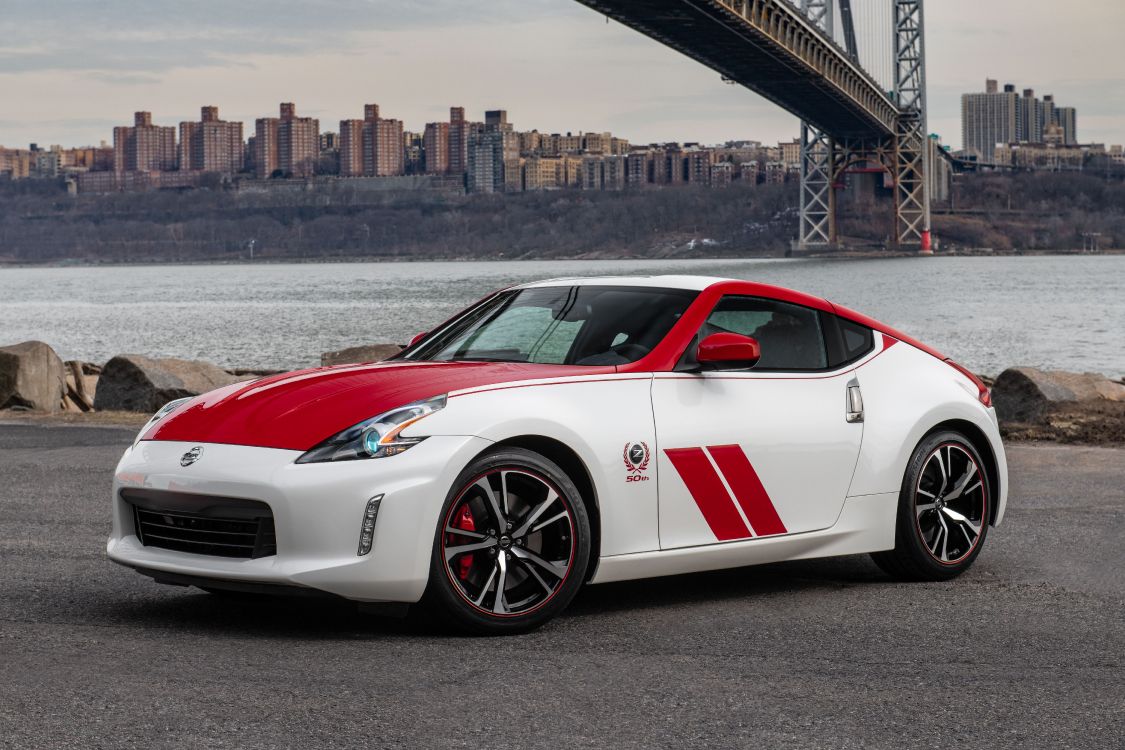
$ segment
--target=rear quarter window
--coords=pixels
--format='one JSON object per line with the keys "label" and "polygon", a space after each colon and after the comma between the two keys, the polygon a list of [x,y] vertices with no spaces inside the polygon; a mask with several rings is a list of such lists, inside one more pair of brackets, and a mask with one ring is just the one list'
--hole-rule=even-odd
{"label": "rear quarter window", "polygon": [[874,347],[874,334],[870,328],[834,315],[823,314],[826,340],[829,355],[830,367],[836,368],[858,360],[870,353]]}

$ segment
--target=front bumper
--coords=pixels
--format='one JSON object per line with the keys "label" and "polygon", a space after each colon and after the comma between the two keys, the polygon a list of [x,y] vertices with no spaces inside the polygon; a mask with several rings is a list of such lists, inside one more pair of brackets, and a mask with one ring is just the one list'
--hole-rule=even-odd
{"label": "front bumper", "polygon": [[[361,601],[416,603],[426,588],[435,530],[446,495],[461,468],[492,443],[482,438],[466,436],[434,436],[396,457],[320,464],[295,464],[301,452],[220,444],[142,441],[127,451],[116,469],[113,490],[113,528],[106,552],[112,561],[147,572],[154,571],[196,578],[310,588]],[[123,499],[120,491],[131,487],[262,501],[271,507],[276,534],[278,554],[254,559],[236,559],[175,551],[142,545],[136,534],[131,506]],[[361,557],[357,553],[363,515],[370,498],[382,495],[371,553]],[[181,468],[180,457],[199,444],[204,450],[198,462]]]}

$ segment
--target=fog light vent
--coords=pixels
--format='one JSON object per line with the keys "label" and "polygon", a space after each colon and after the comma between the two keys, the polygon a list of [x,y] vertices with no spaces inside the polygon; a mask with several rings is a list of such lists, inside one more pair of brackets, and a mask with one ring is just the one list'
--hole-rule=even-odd
{"label": "fog light vent", "polygon": [[375,525],[380,505],[383,498],[382,494],[371,498],[367,504],[362,520],[361,531],[357,555],[362,556],[367,555],[372,549]]}

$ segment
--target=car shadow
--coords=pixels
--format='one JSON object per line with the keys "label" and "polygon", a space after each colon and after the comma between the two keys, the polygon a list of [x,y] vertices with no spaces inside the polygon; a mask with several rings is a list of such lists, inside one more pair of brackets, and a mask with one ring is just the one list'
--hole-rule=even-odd
{"label": "car shadow", "polygon": [[844,588],[849,586],[888,583],[891,579],[876,566],[867,555],[787,562],[666,577],[588,586],[582,591],[568,610],[567,615],[578,616],[584,614],[660,608],[745,598],[775,593]]}
{"label": "car shadow", "polygon": [[[458,638],[463,636],[445,629],[416,607],[404,618],[361,612],[353,602],[329,597],[290,597],[244,594],[210,594],[196,589],[161,586],[158,590],[116,601],[102,599],[99,607],[106,618],[145,629],[240,637],[315,640]],[[772,594],[884,583],[890,580],[865,556],[782,563],[670,577],[586,586],[562,617],[569,619],[589,615],[669,608]]]}

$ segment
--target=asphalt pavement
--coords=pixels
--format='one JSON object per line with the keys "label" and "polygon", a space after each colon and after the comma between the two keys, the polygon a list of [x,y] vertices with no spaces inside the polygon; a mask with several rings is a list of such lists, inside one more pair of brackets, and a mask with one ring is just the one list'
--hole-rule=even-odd
{"label": "asphalt pavement", "polygon": [[110,473],[133,432],[109,428],[0,424],[0,748],[567,748],[571,747],[864,748],[1123,748],[1125,736],[1125,449],[1018,445],[1009,449],[1013,486],[1006,523],[991,533],[975,568],[958,580],[938,585],[890,582],[865,556],[802,562],[587,588],[562,618],[531,635],[486,639],[450,636],[414,622],[374,619],[336,601],[226,598],[157,584],[105,559]]}

